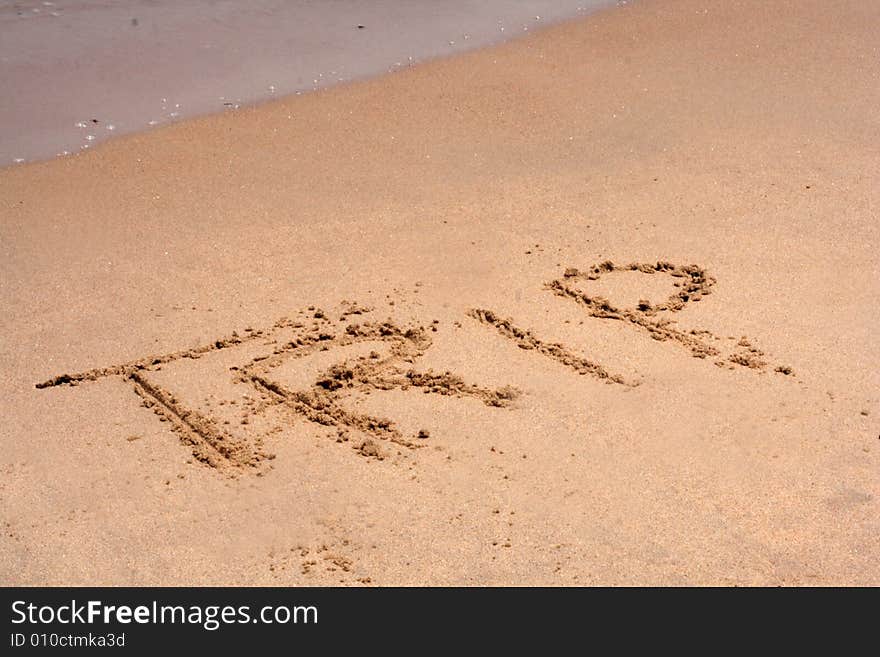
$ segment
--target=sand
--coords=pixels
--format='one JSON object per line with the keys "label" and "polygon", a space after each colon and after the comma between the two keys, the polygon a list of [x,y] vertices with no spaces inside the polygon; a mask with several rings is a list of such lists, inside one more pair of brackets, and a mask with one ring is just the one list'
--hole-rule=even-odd
{"label": "sand", "polygon": [[5,584],[250,584],[289,585],[880,584],[880,461],[876,310],[880,298],[878,244],[880,6],[864,2],[643,0],[496,46],[378,78],[113,140],[79,156],[0,170],[0,392],[3,400],[0,579]]}

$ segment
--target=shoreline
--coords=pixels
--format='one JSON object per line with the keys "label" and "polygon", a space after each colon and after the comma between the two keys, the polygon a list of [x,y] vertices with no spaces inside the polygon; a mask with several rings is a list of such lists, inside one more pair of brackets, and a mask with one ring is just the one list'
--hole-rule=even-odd
{"label": "shoreline", "polygon": [[80,153],[122,133],[135,133],[197,117],[228,111],[382,75],[430,61],[497,44],[614,4],[612,0],[567,0],[563,3],[533,0],[513,6],[499,1],[478,4],[414,2],[402,7],[390,1],[361,5],[355,2],[279,4],[273,0],[241,6],[223,1],[206,6],[134,1],[103,7],[70,1],[53,3],[25,2],[0,9],[0,62],[6,70],[7,85],[17,91],[0,108],[0,148],[0,167]]}

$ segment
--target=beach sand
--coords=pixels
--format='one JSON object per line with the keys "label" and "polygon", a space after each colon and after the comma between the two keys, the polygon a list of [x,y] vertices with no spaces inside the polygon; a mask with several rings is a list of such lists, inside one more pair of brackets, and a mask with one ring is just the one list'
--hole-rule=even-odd
{"label": "beach sand", "polygon": [[361,82],[112,140],[79,156],[0,170],[0,393],[4,402],[0,438],[0,580],[5,584],[501,585],[666,584],[880,584],[880,414],[876,312],[880,298],[877,212],[880,188],[879,5],[862,1],[646,0],[550,28],[520,40]]}

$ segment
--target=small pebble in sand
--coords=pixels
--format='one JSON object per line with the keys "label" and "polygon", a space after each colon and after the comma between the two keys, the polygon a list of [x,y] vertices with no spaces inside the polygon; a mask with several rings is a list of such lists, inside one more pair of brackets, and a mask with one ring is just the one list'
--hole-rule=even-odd
{"label": "small pebble in sand", "polygon": [[424,429],[420,429],[417,435],[418,440],[419,439],[428,439],[430,436],[430,432]]}

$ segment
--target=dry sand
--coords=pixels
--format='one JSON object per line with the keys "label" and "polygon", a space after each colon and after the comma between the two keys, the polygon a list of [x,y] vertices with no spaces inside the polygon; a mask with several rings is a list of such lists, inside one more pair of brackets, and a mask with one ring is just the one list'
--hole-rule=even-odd
{"label": "dry sand", "polygon": [[513,42],[364,82],[112,141],[81,156],[0,171],[2,465],[0,579],[5,584],[880,584],[880,464],[877,331],[880,158],[879,4],[862,2],[645,0]]}

